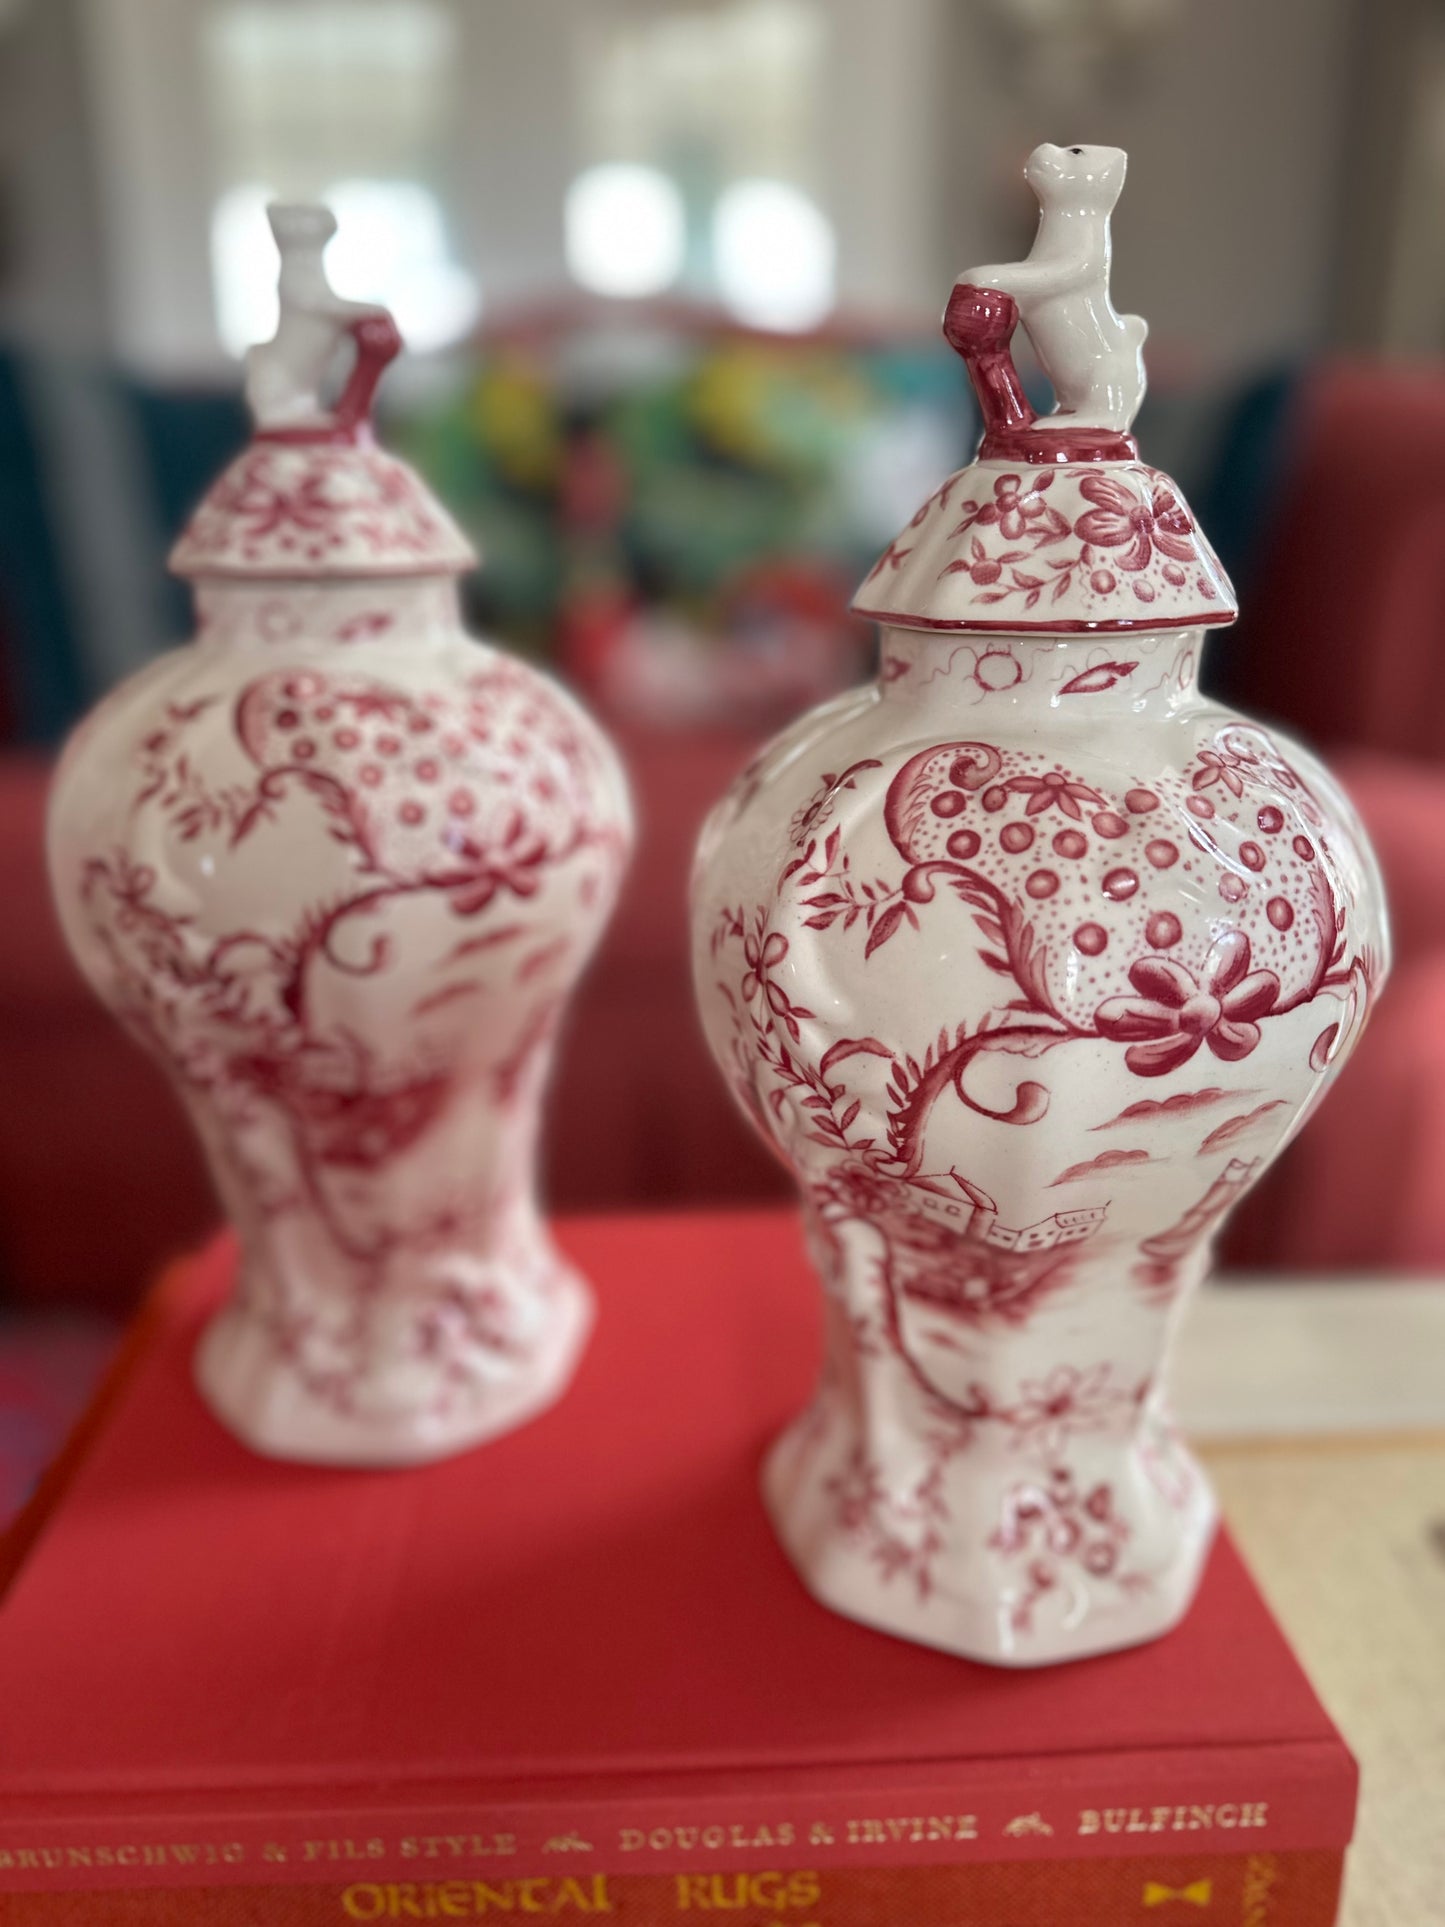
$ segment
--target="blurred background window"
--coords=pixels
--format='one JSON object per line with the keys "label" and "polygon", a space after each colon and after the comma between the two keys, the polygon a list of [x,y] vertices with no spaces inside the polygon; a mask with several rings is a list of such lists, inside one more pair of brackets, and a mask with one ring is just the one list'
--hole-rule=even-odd
{"label": "blurred background window", "polygon": [[567,261],[571,274],[581,287],[606,296],[637,297],[659,294],[678,283],[686,258],[686,210],[675,182],[657,167],[614,161],[587,168],[568,187],[565,212]]}
{"label": "blurred background window", "polygon": [[835,230],[818,200],[826,163],[822,138],[830,22],[821,0],[734,0],[734,4],[669,9],[629,19],[604,6],[577,37],[575,66],[580,141],[590,161],[567,191],[568,268],[580,286],[602,294],[639,295],[673,290],[720,305],[747,324],[782,330],[814,328],[829,315],[834,303]]}
{"label": "blurred background window", "polygon": [[724,305],[741,320],[763,328],[804,329],[818,325],[828,315],[833,303],[835,246],[832,226],[805,192],[780,180],[754,179],[731,183],[718,198],[710,230],[714,271]]}
{"label": "blurred background window", "polygon": [[217,181],[210,235],[217,325],[223,344],[232,355],[270,334],[275,326],[274,253],[263,209],[275,197],[325,200],[338,216],[338,234],[329,256],[330,275],[340,294],[388,305],[418,352],[447,346],[470,330],[481,308],[477,277],[453,259],[439,189],[457,114],[456,33],[450,11],[427,0],[392,0],[359,8],[342,0],[225,0],[206,14],[202,44]]}

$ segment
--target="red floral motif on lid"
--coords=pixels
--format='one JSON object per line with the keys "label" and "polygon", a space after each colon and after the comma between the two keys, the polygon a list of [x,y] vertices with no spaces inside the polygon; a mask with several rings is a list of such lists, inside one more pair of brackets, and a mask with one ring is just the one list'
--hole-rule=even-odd
{"label": "red floral motif on lid", "polygon": [[180,575],[318,576],[459,573],[474,567],[476,557],[455,523],[408,466],[371,444],[287,443],[256,441],[213,484],[172,553],[171,568]]}
{"label": "red floral motif on lid", "polygon": [[1184,562],[1194,561],[1193,522],[1175,494],[1167,486],[1155,485],[1149,506],[1108,475],[1086,475],[1080,482],[1080,492],[1095,506],[1075,520],[1074,533],[1089,544],[1125,551],[1114,558],[1121,569],[1135,572],[1148,566],[1155,548],[1165,556]]}
{"label": "red floral motif on lid", "polygon": [[882,622],[965,630],[978,629],[1172,626],[1230,620],[1234,600],[1225,576],[1180,494],[1166,475],[1135,462],[1069,466],[1030,474],[980,463],[961,472],[931,498],[874,567],[854,607]]}
{"label": "red floral motif on lid", "polygon": [[970,500],[962,503],[963,515],[953,534],[962,534],[977,524],[986,527],[996,524],[1006,541],[1018,541],[1028,535],[1040,546],[1068,535],[1069,529],[1067,518],[1044,500],[1044,493],[1053,483],[1053,474],[1045,473],[1035,478],[1025,491],[1018,473],[1005,473],[994,481],[994,499],[980,504]]}

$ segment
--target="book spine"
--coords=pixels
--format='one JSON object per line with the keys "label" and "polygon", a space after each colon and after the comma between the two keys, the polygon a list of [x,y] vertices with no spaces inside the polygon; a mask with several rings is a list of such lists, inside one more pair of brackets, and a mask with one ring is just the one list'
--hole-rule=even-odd
{"label": "book spine", "polygon": [[452,1790],[433,1801],[398,1793],[388,1802],[339,1789],[286,1804],[274,1795],[241,1806],[236,1794],[220,1808],[201,1794],[72,1817],[11,1810],[0,1817],[0,1891],[298,1882],[332,1879],[490,1880],[531,1864],[581,1876],[726,1872],[766,1863],[784,1869],[955,1867],[1007,1861],[1073,1862],[1189,1853],[1233,1855],[1344,1847],[1352,1830],[1356,1783],[1332,1745],[1301,1743],[1271,1748],[1213,1749],[1207,1757],[1185,1753],[996,1762],[942,1779],[881,1769],[822,1790],[799,1772],[768,1788],[618,1789],[603,1799],[583,1787],[571,1798],[553,1788],[502,1800]]}
{"label": "book spine", "polygon": [[1333,1927],[1338,1912],[1343,1856],[1337,1849],[1290,1854],[1246,1853],[1233,1855],[823,1872],[766,1868],[672,1875],[509,1875],[492,1880],[354,1880],[342,1885],[220,1887],[17,1896],[2,1902],[6,1927],[233,1927],[239,1921],[264,1918],[269,1927],[338,1927],[341,1923],[543,1917],[614,1922],[626,1927],[837,1927],[1083,1927],[1116,1927],[1194,1919],[1240,1927]]}

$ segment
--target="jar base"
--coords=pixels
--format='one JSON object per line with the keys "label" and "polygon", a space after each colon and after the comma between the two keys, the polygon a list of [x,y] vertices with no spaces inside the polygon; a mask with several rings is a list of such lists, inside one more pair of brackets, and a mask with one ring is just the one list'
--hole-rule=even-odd
{"label": "jar base", "polygon": [[813,1462],[796,1426],[780,1437],[765,1460],[761,1483],[764,1504],[781,1545],[805,1587],[822,1606],[875,1630],[985,1664],[1020,1669],[1081,1659],[1142,1644],[1167,1634],[1182,1620],[1193,1602],[1218,1524],[1217,1507],[1207,1482],[1197,1469],[1185,1501],[1171,1512],[1168,1549],[1136,1588],[1074,1586],[1068,1611],[1059,1618],[1042,1609],[1020,1628],[1017,1584],[988,1588],[989,1554],[969,1549],[967,1575],[949,1570],[949,1547],[943,1544],[926,1584],[890,1566],[877,1547],[839,1523],[828,1491],[839,1483]]}
{"label": "jar base", "polygon": [[525,1361],[503,1377],[477,1382],[470,1396],[457,1395],[442,1410],[396,1400],[390,1411],[343,1410],[304,1384],[297,1370],[278,1362],[270,1336],[236,1304],[223,1308],[205,1328],[196,1349],[192,1371],[198,1391],[217,1419],[243,1443],[263,1457],[306,1463],[376,1467],[417,1465],[460,1454],[538,1417],[565,1393],[589,1338],[595,1314],[591,1289],[579,1274],[561,1267],[550,1288],[547,1323],[531,1345]]}

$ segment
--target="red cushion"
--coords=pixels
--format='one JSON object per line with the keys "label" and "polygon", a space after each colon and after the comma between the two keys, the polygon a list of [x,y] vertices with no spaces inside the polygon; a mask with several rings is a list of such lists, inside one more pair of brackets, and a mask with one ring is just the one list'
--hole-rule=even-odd
{"label": "red cushion", "polygon": [[789,1180],[738,1111],[705,1046],[694,1002],[689,955],[688,890],[693,850],[705,815],[724,793],[754,747],[748,737],[734,732],[663,732],[619,731],[637,806],[639,842],[619,909],[569,1018],[545,1129],[548,1202],[573,1210],[720,1200],[754,1200],[787,1193]]}
{"label": "red cushion", "polygon": [[1436,365],[1400,366],[1325,362],[1311,375],[1293,426],[1289,465],[1281,481],[1279,507],[1261,541],[1261,560],[1236,635],[1227,646],[1243,652],[1235,668],[1245,707],[1287,719],[1291,727],[1322,743],[1350,742],[1408,756],[1431,757],[1445,753],[1445,422],[1445,376]]}
{"label": "red cushion", "polygon": [[1439,1272],[1445,1262],[1445,954],[1436,953],[1397,969],[1363,1042],[1319,1112],[1243,1212],[1229,1251],[1238,1262],[1325,1270],[1407,1268]]}
{"label": "red cushion", "polygon": [[1240,1263],[1324,1268],[1405,1267],[1439,1270],[1445,1263],[1445,895],[1440,888],[1440,853],[1445,847],[1445,770],[1377,754],[1353,752],[1332,759],[1368,827],[1383,869],[1395,937],[1396,965],[1365,1038],[1325,1103],[1241,1213],[1227,1242],[1228,1255]]}
{"label": "red cushion", "polygon": [[1445,767],[1357,749],[1332,756],[1332,766],[1361,813],[1377,853],[1386,883],[1397,957],[1407,963],[1445,946],[1445,892],[1442,888],[1442,855],[1445,851]]}

